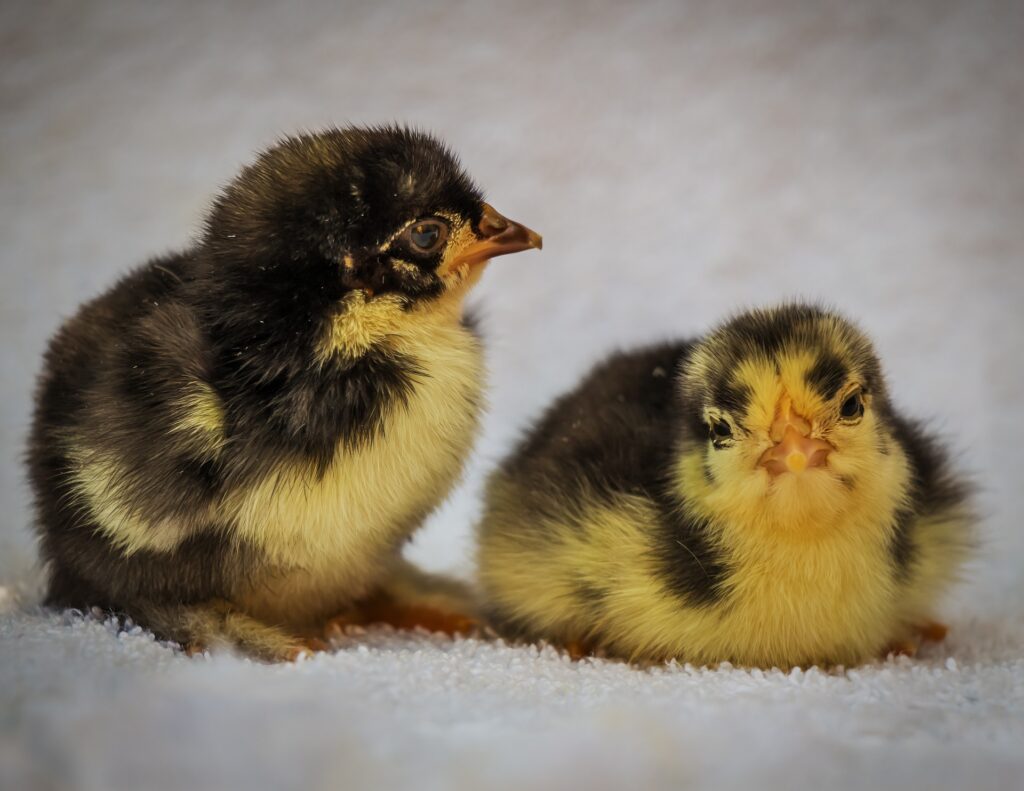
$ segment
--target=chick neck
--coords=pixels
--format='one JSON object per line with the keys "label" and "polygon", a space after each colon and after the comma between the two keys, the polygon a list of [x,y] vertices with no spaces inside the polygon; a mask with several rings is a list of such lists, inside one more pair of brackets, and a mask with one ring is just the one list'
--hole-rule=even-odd
{"label": "chick neck", "polygon": [[440,296],[411,302],[403,295],[390,293],[373,295],[363,290],[351,290],[342,299],[337,311],[327,323],[326,330],[317,347],[316,356],[321,366],[334,357],[351,360],[361,357],[377,346],[412,336],[425,336],[457,326],[462,320],[465,297],[480,275],[480,270],[470,275],[462,275],[447,282],[445,290]]}

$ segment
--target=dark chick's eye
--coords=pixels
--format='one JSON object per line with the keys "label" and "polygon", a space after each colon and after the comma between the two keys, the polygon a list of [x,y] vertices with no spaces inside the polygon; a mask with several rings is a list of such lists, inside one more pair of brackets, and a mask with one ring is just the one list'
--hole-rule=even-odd
{"label": "dark chick's eye", "polygon": [[416,246],[422,249],[430,249],[434,247],[440,235],[439,228],[433,224],[424,224],[414,228],[411,234],[411,239]]}
{"label": "dark chick's eye", "polygon": [[732,430],[729,424],[722,420],[715,420],[710,425],[710,434],[712,441],[717,442],[732,438]]}
{"label": "dark chick's eye", "polygon": [[405,235],[412,249],[419,253],[432,253],[441,247],[446,240],[448,233],[448,226],[440,220],[425,220],[413,224],[406,230]]}
{"label": "dark chick's eye", "polygon": [[855,392],[846,398],[843,402],[840,408],[840,416],[845,420],[853,420],[861,417],[864,413],[864,404],[860,392]]}

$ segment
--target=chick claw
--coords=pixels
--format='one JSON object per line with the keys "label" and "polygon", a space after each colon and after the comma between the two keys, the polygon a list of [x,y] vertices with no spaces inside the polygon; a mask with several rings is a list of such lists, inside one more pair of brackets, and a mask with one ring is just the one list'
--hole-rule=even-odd
{"label": "chick claw", "polygon": [[[941,642],[948,635],[948,627],[938,622],[929,621],[917,626],[915,630],[921,641],[932,642]],[[919,643],[909,637],[895,640],[885,649],[885,656],[889,655],[914,657],[920,648]]]}
{"label": "chick claw", "polygon": [[593,650],[587,643],[581,640],[572,640],[564,644],[564,648],[572,661],[577,662],[589,656],[593,655]]}
{"label": "chick claw", "polygon": [[184,652],[187,656],[191,658],[205,653],[207,649],[207,645],[197,642],[191,642],[183,646]]}
{"label": "chick claw", "polygon": [[[278,661],[294,662],[304,657],[308,657],[315,653],[330,650],[329,643],[317,637],[307,637],[294,642],[275,655]],[[189,658],[203,655],[209,650],[209,646],[199,641],[193,641],[183,646],[184,652]]]}
{"label": "chick claw", "polygon": [[295,643],[288,652],[286,660],[292,662],[297,661],[301,658],[307,658],[318,652],[327,651],[331,648],[328,643],[321,639],[316,637],[307,637]]}
{"label": "chick claw", "polygon": [[910,639],[905,638],[896,640],[889,644],[885,650],[883,656],[904,656],[912,658],[916,655],[918,649],[918,645]]}
{"label": "chick claw", "polygon": [[348,626],[364,626],[374,624],[386,624],[400,630],[410,630],[421,628],[431,632],[439,632],[449,636],[466,635],[474,631],[479,625],[475,619],[464,614],[446,611],[425,605],[396,602],[385,598],[376,598],[363,603],[356,609],[351,612],[340,615],[327,622],[324,634],[328,639],[341,636]]}

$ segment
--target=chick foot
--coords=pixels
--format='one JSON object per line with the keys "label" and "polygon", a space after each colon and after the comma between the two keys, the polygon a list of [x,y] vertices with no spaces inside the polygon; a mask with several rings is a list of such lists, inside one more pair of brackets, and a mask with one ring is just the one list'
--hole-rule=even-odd
{"label": "chick foot", "polygon": [[933,621],[926,621],[914,627],[913,635],[894,640],[887,646],[883,654],[883,658],[891,655],[912,657],[916,656],[922,642],[941,642],[948,635],[948,627],[941,623]]}
{"label": "chick foot", "polygon": [[918,643],[909,638],[901,638],[893,641],[882,651],[882,659],[892,656],[903,656],[911,658],[917,655],[918,647]]}
{"label": "chick foot", "polygon": [[922,640],[932,642],[940,642],[944,640],[948,633],[948,627],[944,624],[932,620],[918,626],[917,630]]}
{"label": "chick foot", "polygon": [[563,644],[563,648],[569,656],[571,660],[575,662],[594,655],[594,649],[585,640],[572,640]]}
{"label": "chick foot", "polygon": [[[305,638],[299,640],[285,641],[277,646],[276,650],[258,655],[256,657],[274,662],[294,662],[318,652],[331,650],[328,643],[318,638]],[[193,641],[182,647],[185,653],[189,658],[207,653],[211,648],[209,644]],[[217,644],[211,647],[217,648]]]}
{"label": "chick foot", "polygon": [[380,594],[360,602],[355,608],[328,621],[324,633],[328,639],[340,636],[348,626],[365,626],[375,624],[385,624],[401,630],[409,630],[420,628],[453,636],[469,634],[480,625],[476,619],[463,613],[441,609],[431,605],[397,600],[385,594]]}
{"label": "chick foot", "polygon": [[449,635],[466,635],[476,630],[481,624],[472,590],[464,583],[442,575],[425,572],[402,558],[397,558],[375,592],[328,622],[324,635],[329,639],[336,637],[348,626],[364,626],[372,624],[385,624],[404,630],[420,628]]}
{"label": "chick foot", "polygon": [[316,653],[330,650],[330,645],[325,641],[317,637],[307,637],[294,642],[288,652],[288,657],[287,661],[296,661],[300,659],[309,657]]}
{"label": "chick foot", "polygon": [[180,644],[189,657],[211,650],[234,650],[259,660],[269,662],[295,661],[298,657],[329,648],[323,640],[302,638],[277,627],[262,622],[239,610],[231,602],[217,600],[198,605],[167,605],[137,604],[135,610],[140,616],[141,622],[162,638],[171,640]]}

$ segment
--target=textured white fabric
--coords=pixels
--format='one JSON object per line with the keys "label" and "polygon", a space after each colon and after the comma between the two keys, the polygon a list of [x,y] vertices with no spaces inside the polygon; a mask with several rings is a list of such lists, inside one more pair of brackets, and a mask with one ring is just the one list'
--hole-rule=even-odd
{"label": "textured white fabric", "polygon": [[[0,5],[0,303],[4,364],[0,370],[0,574],[7,614],[0,613],[0,788],[409,787],[1010,788],[1024,785],[1024,537],[1022,344],[1024,337],[1024,5],[1018,2],[548,2],[205,3],[179,4],[13,0]],[[545,233],[545,250],[495,261],[478,291],[491,371],[491,411],[464,485],[419,535],[410,554],[428,566],[468,575],[481,481],[532,416],[608,349],[701,330],[739,307],[795,295],[824,299],[861,321],[877,341],[898,403],[949,435],[959,463],[982,486],[983,548],[948,608],[953,636],[918,661],[880,664],[842,674],[633,669],[604,661],[572,664],[549,651],[381,633],[294,667],[263,667],[230,657],[190,661],[144,636],[29,609],[38,583],[20,455],[40,353],[61,318],[146,256],[180,247],[197,229],[208,198],[257,149],[298,128],[397,119],[435,130],[452,143],[497,209]]]}
{"label": "textured white fabric", "polygon": [[1019,789],[1024,767],[1022,623],[959,623],[948,646],[921,659],[892,661],[845,673],[703,670],[675,667],[643,672],[618,663],[589,660],[577,664],[548,650],[375,631],[332,654],[288,666],[264,666],[229,657],[187,660],[140,634],[121,634],[97,622],[27,614],[0,620],[0,692],[5,718],[16,721],[0,747],[0,784],[3,788],[160,789],[231,788],[466,788],[789,788]]}

